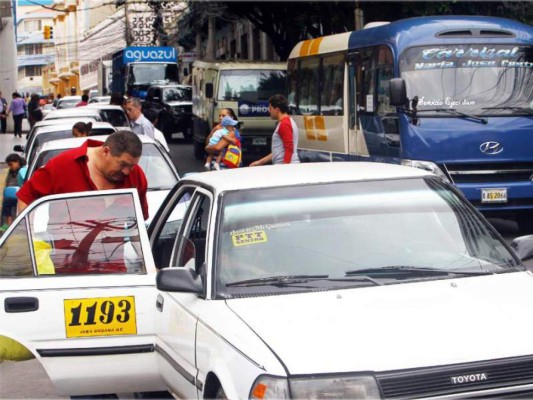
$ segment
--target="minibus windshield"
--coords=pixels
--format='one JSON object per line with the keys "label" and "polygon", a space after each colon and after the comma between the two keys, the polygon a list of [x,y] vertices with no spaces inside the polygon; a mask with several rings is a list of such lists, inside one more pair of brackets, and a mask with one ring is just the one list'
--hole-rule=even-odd
{"label": "minibus windshield", "polygon": [[218,95],[218,100],[234,101],[243,100],[255,102],[261,100],[266,101],[273,95],[279,93],[284,93],[286,90],[286,75],[285,71],[279,70],[273,70],[248,69],[244,70],[221,70],[220,77]]}
{"label": "minibus windshield", "polygon": [[[530,105],[533,99],[533,47],[516,45],[466,44],[462,45],[440,45],[409,48],[400,55],[400,75],[406,82],[408,98],[418,97],[418,110],[429,110],[424,116],[430,114],[430,110],[448,108],[471,114],[482,115],[533,115]],[[435,112],[435,115],[443,116],[444,114]]]}

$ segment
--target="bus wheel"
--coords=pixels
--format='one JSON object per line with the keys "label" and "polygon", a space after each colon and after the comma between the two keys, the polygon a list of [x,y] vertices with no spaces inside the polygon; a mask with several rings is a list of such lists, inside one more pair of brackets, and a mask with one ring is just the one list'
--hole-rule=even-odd
{"label": "bus wheel", "polygon": [[533,212],[527,211],[526,212],[522,212],[517,215],[516,220],[517,223],[520,230],[521,234],[533,234]]}

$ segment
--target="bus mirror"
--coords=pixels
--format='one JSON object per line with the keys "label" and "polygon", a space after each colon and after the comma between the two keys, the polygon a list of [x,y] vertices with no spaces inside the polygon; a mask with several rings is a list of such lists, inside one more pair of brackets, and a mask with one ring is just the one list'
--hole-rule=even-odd
{"label": "bus mirror", "polygon": [[408,103],[408,99],[406,93],[406,85],[404,80],[400,78],[394,78],[390,80],[390,104],[394,106],[404,106]]}
{"label": "bus mirror", "polygon": [[212,98],[213,96],[213,84],[211,83],[206,83],[205,88],[205,97],[208,98]]}

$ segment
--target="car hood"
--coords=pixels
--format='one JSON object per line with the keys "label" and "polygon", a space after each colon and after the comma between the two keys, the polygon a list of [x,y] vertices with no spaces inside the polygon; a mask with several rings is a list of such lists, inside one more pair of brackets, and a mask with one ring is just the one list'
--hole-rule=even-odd
{"label": "car hood", "polygon": [[157,212],[159,208],[162,204],[168,194],[171,190],[149,190],[147,193],[147,199],[149,211],[149,218],[145,222],[146,226],[148,226]]}
{"label": "car hood", "polygon": [[530,272],[513,273],[475,277],[331,291],[226,300],[228,305],[272,350],[286,366],[290,374],[333,373],[360,371],[383,371],[444,365],[533,354],[533,341],[528,337],[533,328],[531,305],[533,301],[533,277]]}

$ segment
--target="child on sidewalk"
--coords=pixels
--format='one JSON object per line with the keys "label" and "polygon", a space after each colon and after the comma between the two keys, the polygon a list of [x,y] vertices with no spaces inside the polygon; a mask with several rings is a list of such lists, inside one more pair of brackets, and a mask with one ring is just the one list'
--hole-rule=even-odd
{"label": "child on sidewalk", "polygon": [[[220,124],[222,128],[214,132],[209,141],[208,146],[214,145],[218,144],[222,137],[226,137],[228,143],[235,144],[235,139],[227,136],[234,131],[235,127],[239,122],[228,116],[226,116],[221,120]],[[214,170],[220,170],[220,163],[223,155],[223,151],[220,151],[216,156],[215,162],[213,168]],[[205,166],[204,166],[207,170],[211,170],[211,165],[215,154],[208,153]]]}

